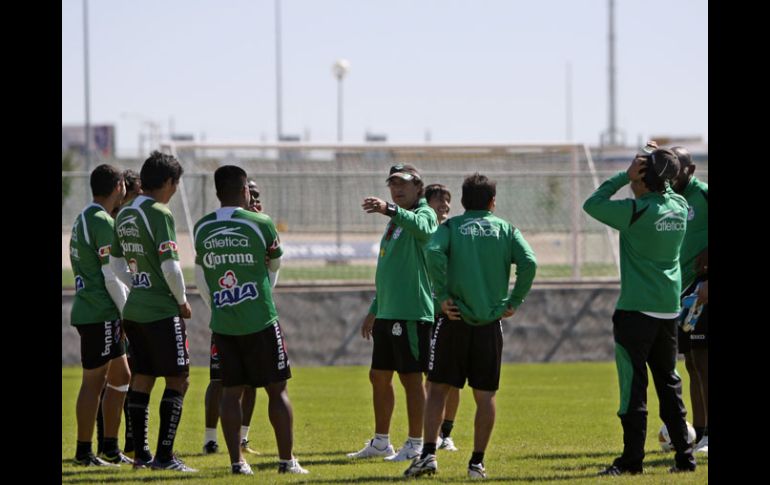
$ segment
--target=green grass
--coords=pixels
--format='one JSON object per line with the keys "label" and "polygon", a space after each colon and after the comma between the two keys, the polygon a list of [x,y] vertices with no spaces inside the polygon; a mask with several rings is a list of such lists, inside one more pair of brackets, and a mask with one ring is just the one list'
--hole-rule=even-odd
{"label": "green grass", "polygon": [[[345,281],[374,281],[376,267],[371,265],[339,265],[305,266],[297,267],[286,265],[280,271],[279,282],[304,281],[302,282],[321,280],[328,281],[332,280]],[[583,277],[617,277],[618,273],[613,264],[594,263],[586,263],[580,268]],[[572,276],[572,265],[543,265],[538,267],[537,279],[562,278],[568,278]],[[62,269],[62,288],[74,288],[74,277],[72,271],[68,269]],[[194,268],[183,268],[185,282],[194,282]],[[512,270],[512,277],[516,274]]]}
{"label": "green grass", "polygon": [[[208,380],[208,368],[192,368],[190,385],[176,442],[176,451],[189,465],[200,470],[197,474],[183,475],[171,472],[135,471],[124,466],[117,470],[83,469],[70,464],[74,455],[76,430],[74,413],[81,372],[77,367],[62,368],[62,483],[133,483],[150,480],[156,483],[210,484],[216,481],[222,483],[382,483],[399,481],[407,463],[389,463],[376,459],[357,461],[346,458],[345,453],[360,449],[373,432],[373,415],[367,367],[336,367],[294,368],[288,391],[294,407],[295,455],[312,474],[303,477],[276,475],[276,451],[274,437],[266,413],[267,400],[263,391],[259,389],[250,435],[252,447],[262,452],[262,456],[248,455],[248,460],[257,475],[251,479],[229,475],[229,463],[220,428],[220,454],[200,455],[204,428],[204,395]],[[485,460],[490,481],[505,483],[543,482],[597,484],[596,473],[622,451],[622,430],[616,414],[618,403],[617,376],[613,363],[571,363],[567,364],[507,364],[503,366],[501,385],[497,398],[497,420]],[[694,474],[671,476],[667,471],[673,463],[673,454],[660,451],[655,438],[660,425],[654,388],[649,388],[649,414],[644,475],[600,480],[615,483],[654,484],[662,483],[697,484],[708,482],[708,458],[698,454],[699,468]],[[467,387],[461,392],[461,402],[453,433],[459,452],[438,452],[439,472],[435,478],[419,479],[430,482],[466,482],[465,472],[472,446],[474,405],[471,392]],[[396,406],[390,432],[394,445],[400,446],[406,438],[406,419],[403,389],[395,380]],[[164,384],[158,382],[152,395],[150,411],[150,444],[154,451],[157,437],[159,399]],[[681,361],[679,371],[688,387],[687,374]]]}

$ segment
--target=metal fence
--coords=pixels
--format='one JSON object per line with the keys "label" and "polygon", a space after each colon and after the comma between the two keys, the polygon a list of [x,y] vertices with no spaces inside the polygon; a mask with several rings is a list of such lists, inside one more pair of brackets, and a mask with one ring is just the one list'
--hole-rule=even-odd
{"label": "metal fence", "polygon": [[[617,278],[617,235],[582,212],[582,204],[595,188],[595,182],[604,180],[626,166],[594,164],[587,158],[587,151],[578,145],[567,150],[523,148],[519,151],[468,149],[422,152],[403,150],[353,150],[340,152],[339,147],[311,150],[242,149],[241,153],[233,149],[217,154],[179,150],[178,155],[186,169],[180,191],[169,204],[176,221],[183,267],[192,267],[193,257],[188,225],[219,206],[214,187],[213,172],[218,165],[235,164],[243,167],[259,186],[264,209],[276,223],[285,251],[282,282],[373,281],[378,243],[387,221],[384,216],[365,213],[360,206],[365,196],[390,197],[385,181],[389,167],[394,161],[412,163],[421,171],[425,184],[442,183],[453,193],[450,217],[464,212],[460,203],[462,180],[470,173],[478,171],[497,181],[496,214],[519,228],[536,253],[540,267],[538,279]],[[69,184],[68,196],[62,200],[62,245],[66,242],[72,221],[90,198],[86,172],[63,172],[63,184]],[[709,173],[700,166],[696,175],[707,182]],[[138,169],[139,161],[113,164]],[[617,197],[630,197],[630,191],[625,188]],[[69,263],[63,248],[63,268]],[[184,206],[181,191],[186,194],[187,212]]]}

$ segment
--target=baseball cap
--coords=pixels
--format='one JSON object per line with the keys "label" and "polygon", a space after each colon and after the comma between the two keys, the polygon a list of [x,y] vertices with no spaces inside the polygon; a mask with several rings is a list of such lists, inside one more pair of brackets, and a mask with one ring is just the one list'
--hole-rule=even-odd
{"label": "baseball cap", "polygon": [[415,167],[409,164],[398,164],[390,167],[389,175],[386,181],[388,181],[393,178],[397,177],[407,181],[417,180],[417,181],[421,180],[421,176]]}

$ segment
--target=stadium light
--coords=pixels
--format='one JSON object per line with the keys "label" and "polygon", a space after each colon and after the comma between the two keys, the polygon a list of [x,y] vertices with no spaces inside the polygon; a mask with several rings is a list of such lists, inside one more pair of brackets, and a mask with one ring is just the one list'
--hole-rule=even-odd
{"label": "stadium light", "polygon": [[344,59],[338,59],[334,64],[332,69],[334,75],[338,81],[338,93],[337,134],[337,141],[342,142],[343,137],[342,133],[343,119],[343,113],[342,109],[343,99],[343,79],[350,69],[350,64],[348,60]]}

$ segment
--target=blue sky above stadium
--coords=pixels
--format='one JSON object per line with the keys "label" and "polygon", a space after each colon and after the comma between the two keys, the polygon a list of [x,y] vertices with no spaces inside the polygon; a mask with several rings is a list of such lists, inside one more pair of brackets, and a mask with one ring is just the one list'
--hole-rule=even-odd
{"label": "blue sky above stadium", "polygon": [[[334,142],[337,128],[337,83],[330,68],[337,58],[348,58],[352,67],[344,82],[345,141],[363,142],[364,132],[385,133],[392,142],[423,142],[428,130],[433,142],[512,142],[565,140],[566,65],[571,63],[572,79],[573,140],[596,145],[607,126],[608,0],[507,1],[503,0],[284,0],[282,4],[283,132],[319,142]],[[274,0],[230,0],[223,2],[196,0],[135,0],[128,2],[89,0],[91,109],[91,122],[116,124],[118,155],[136,155],[139,131],[147,128],[141,119],[155,121],[166,134],[172,118],[175,131],[211,141],[274,141],[276,137]],[[708,6],[706,0],[616,0],[617,123],[631,145],[653,134],[708,136]],[[62,0],[62,124],[84,123],[82,0]]]}

